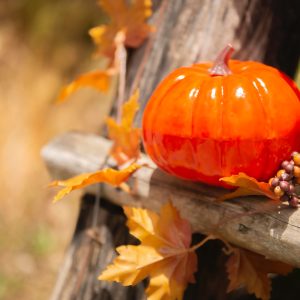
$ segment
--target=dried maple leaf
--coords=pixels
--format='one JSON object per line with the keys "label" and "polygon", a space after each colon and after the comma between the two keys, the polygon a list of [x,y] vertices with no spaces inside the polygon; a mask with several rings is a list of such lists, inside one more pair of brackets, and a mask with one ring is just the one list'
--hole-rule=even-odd
{"label": "dried maple leaf", "polygon": [[258,182],[255,178],[251,177],[250,177],[244,173],[240,173],[237,175],[233,175],[228,177],[224,177],[220,179],[222,181],[229,185],[230,185],[234,186],[239,188],[238,189],[219,198],[219,200],[226,200],[238,197],[245,196],[255,195],[266,196],[271,199],[275,200],[279,200],[278,199],[274,193],[270,190],[270,186],[268,183],[262,182]]}
{"label": "dried maple leaf", "polygon": [[186,287],[189,282],[194,282],[194,274],[197,268],[197,257],[194,251],[196,248],[190,248],[192,232],[189,223],[185,220],[181,218],[177,209],[170,203],[168,203],[161,208],[160,215],[144,209],[125,207],[124,211],[128,219],[127,224],[131,234],[138,238],[142,243],[137,246],[123,246],[116,248],[119,255],[114,261],[99,277],[100,280],[116,281],[126,285],[134,285],[145,278],[150,277],[149,285],[146,291],[149,300],[179,300],[183,298],[183,294]]}
{"label": "dried maple leaf", "polygon": [[228,260],[226,265],[228,276],[230,282],[227,291],[228,293],[244,284],[249,293],[254,293],[256,297],[264,300],[269,300],[271,291],[271,281],[269,277],[268,279],[268,274],[273,273],[285,275],[292,271],[293,267],[281,262],[269,260],[263,256],[247,250],[238,248],[233,248],[233,252]]}
{"label": "dried maple leaf", "polygon": [[125,45],[134,48],[139,47],[148,36],[152,29],[152,27],[145,22],[152,15],[152,4],[151,0],[133,0],[130,5],[124,0],[100,0],[99,3],[101,7],[107,14],[110,18],[110,23],[107,25],[98,26],[94,28],[90,29],[89,33],[95,43],[98,47],[98,53],[113,59],[115,51],[115,45],[114,40],[118,31],[125,31]]}
{"label": "dried maple leaf", "polygon": [[63,88],[60,93],[58,97],[57,102],[62,102],[66,100],[69,96],[80,88],[83,87],[89,87],[97,89],[98,91],[105,92],[108,90],[110,83],[111,76],[109,68],[108,70],[103,70],[86,73],[79,76],[72,82]]}
{"label": "dried maple leaf", "polygon": [[137,90],[131,97],[128,102],[124,103],[122,108],[122,112],[121,123],[119,124],[112,118],[107,118],[106,122],[108,129],[108,135],[110,139],[114,141],[110,154],[117,162],[119,166],[130,159],[137,159],[140,154],[140,149],[141,129],[133,127],[133,123],[134,117],[139,108],[137,99],[139,98],[139,93]]}
{"label": "dried maple leaf", "polygon": [[142,166],[137,164],[132,164],[126,168],[119,170],[108,168],[95,172],[82,174],[72,178],[65,180],[59,181],[54,181],[48,185],[51,187],[56,186],[65,187],[59,191],[54,198],[54,202],[59,200],[74,190],[83,188],[89,185],[97,183],[106,183],[110,184],[114,186],[120,186],[137,170]]}

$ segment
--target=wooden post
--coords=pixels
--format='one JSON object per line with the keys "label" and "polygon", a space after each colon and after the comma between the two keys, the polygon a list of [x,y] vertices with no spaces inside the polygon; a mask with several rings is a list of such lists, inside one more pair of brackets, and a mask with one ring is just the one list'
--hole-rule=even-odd
{"label": "wooden post", "polygon": [[[276,0],[272,1],[248,0],[186,0],[156,1],[154,3],[154,14],[151,21],[157,30],[142,47],[130,52],[129,59],[126,92],[128,96],[136,87],[140,87],[142,108],[135,122],[140,125],[141,115],[149,97],[160,80],[168,73],[177,67],[194,63],[203,60],[210,60],[215,58],[218,51],[224,47],[229,42],[233,44],[237,50],[234,58],[265,61],[286,70],[292,75],[299,53],[299,38],[290,34],[300,27],[299,22],[295,13],[299,7],[298,0],[286,1]],[[51,300],[70,299],[78,299],[89,300],[93,299],[132,300],[144,300],[143,284],[130,288],[125,288],[117,284],[112,284],[98,281],[97,277],[102,269],[111,261],[114,255],[114,248],[120,244],[131,242],[124,224],[124,217],[119,207],[110,203],[107,198],[112,198],[117,191],[107,190],[105,199],[100,197],[105,194],[100,188],[96,197],[87,195],[83,198],[77,226],[72,242],[68,250],[52,296]],[[224,268],[224,259],[217,260],[213,253],[222,246],[218,243],[212,243],[212,248],[208,251],[203,249],[198,253],[206,263],[207,267],[201,267],[201,280],[187,290],[185,299],[212,299],[216,300],[227,299],[226,292],[226,278]],[[81,172],[84,165],[87,172],[98,168],[103,162],[93,163],[88,159],[82,158],[72,169],[64,170],[56,168],[55,163],[51,163],[48,156],[48,166],[51,170],[51,174],[58,178],[74,175],[74,170]],[[229,299],[244,299],[236,294],[232,294]],[[106,154],[109,146],[105,145],[102,151]],[[61,149],[60,156],[63,152],[63,146],[57,145],[57,149]],[[70,156],[66,155],[58,158],[68,160]],[[107,197],[107,191],[113,196]],[[45,151],[44,156],[47,160],[47,156]]]}

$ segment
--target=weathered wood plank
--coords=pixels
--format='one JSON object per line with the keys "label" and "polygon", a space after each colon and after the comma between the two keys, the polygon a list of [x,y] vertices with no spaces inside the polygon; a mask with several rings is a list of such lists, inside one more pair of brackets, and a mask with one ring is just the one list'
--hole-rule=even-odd
{"label": "weathered wood plank", "polygon": [[[59,273],[58,279],[50,299],[55,300],[61,299],[84,300],[97,299],[140,300],[144,300],[144,287],[143,283],[126,289],[119,284],[105,281],[99,281],[97,278],[103,267],[116,256],[115,249],[119,245],[130,242],[134,243],[133,238],[129,236],[128,231],[125,225],[126,219],[119,207],[101,199],[99,207],[97,211],[97,227],[93,223],[93,219],[95,215],[95,205],[98,205],[94,196],[86,194],[83,198],[79,216],[74,236],[71,244],[67,251],[64,261]],[[113,219],[110,214],[114,215]]]}
{"label": "weathered wood plank", "polygon": [[[107,185],[102,186],[103,196],[118,205],[128,205],[144,207],[157,211],[164,202],[171,200],[180,211],[183,217],[187,218],[192,224],[194,232],[213,233],[225,238],[232,243],[264,255],[270,258],[279,260],[300,267],[300,210],[291,209],[284,205],[280,208],[272,202],[260,197],[246,197],[224,202],[215,201],[219,196],[225,194],[226,190],[218,188],[213,188],[203,184],[184,181],[171,176],[159,170],[147,157],[143,156],[142,161],[148,163],[149,167],[140,169],[129,182],[134,188],[134,194],[128,194]],[[42,155],[52,175],[58,178],[63,178],[80,173],[96,170],[105,161],[110,142],[104,138],[93,135],[87,135],[73,132],[58,137],[43,148]]]}

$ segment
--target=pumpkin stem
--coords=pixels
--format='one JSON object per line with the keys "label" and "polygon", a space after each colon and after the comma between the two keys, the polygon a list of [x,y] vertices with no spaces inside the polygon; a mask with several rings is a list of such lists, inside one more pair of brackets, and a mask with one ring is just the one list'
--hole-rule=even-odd
{"label": "pumpkin stem", "polygon": [[234,50],[233,46],[230,44],[228,44],[221,52],[217,57],[212,67],[212,68],[209,69],[209,72],[211,76],[223,76],[231,74],[233,72],[229,69],[228,64],[228,62]]}

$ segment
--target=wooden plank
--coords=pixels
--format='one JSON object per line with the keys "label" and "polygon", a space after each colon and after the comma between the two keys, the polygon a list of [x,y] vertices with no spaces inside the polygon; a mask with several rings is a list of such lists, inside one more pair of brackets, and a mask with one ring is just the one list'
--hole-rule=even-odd
{"label": "wooden plank", "polygon": [[[64,261],[61,267],[56,284],[50,299],[53,300],[64,299],[80,300],[103,299],[134,300],[144,300],[144,287],[143,282],[137,285],[126,289],[118,283],[113,283],[106,281],[99,281],[97,278],[105,266],[116,256],[115,249],[118,245],[130,242],[134,243],[135,239],[131,238],[125,225],[126,219],[120,208],[106,201],[102,200],[97,211],[97,227],[93,223],[93,219],[95,215],[95,197],[87,194],[83,197],[79,216],[72,241],[65,255]],[[114,217],[111,217],[112,212]]]}
{"label": "wooden plank", "polygon": [[[285,205],[279,207],[273,202],[260,197],[246,197],[224,202],[217,201],[218,197],[228,192],[224,189],[211,187],[203,184],[184,181],[171,176],[160,170],[144,155],[140,161],[149,163],[149,167],[140,169],[129,182],[134,189],[134,194],[128,194],[118,189],[113,188],[107,185],[103,186],[103,196],[116,204],[143,207],[157,211],[164,202],[171,200],[180,211],[182,216],[190,221],[194,232],[200,232],[205,234],[214,233],[237,245],[264,255],[269,258],[279,260],[300,267],[300,210],[291,209]],[[46,145],[42,151],[42,155],[50,171],[51,175],[58,179],[66,178],[72,175],[97,170],[105,160],[111,143],[104,138],[93,135],[87,135],[73,132],[62,135]]]}

